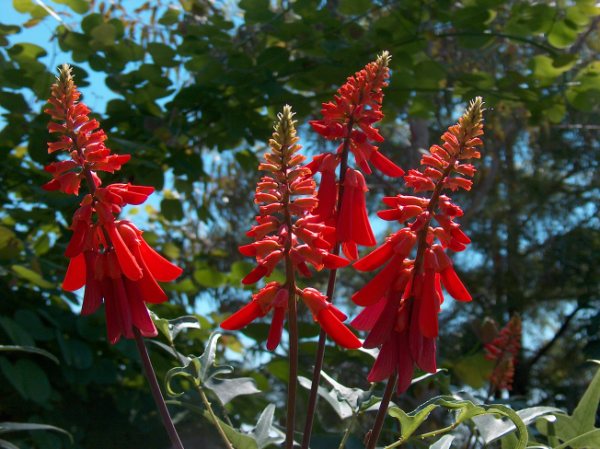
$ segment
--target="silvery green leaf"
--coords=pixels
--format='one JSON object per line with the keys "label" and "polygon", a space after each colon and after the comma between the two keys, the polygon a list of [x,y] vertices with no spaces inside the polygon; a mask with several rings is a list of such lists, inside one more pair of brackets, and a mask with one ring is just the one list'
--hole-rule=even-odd
{"label": "silvery green leaf", "polygon": [[[516,427],[514,423],[508,420],[504,420],[489,414],[473,417],[473,421],[486,444],[488,444],[502,437],[507,434],[515,431]],[[516,412],[526,426],[536,421],[540,417],[546,415],[551,415],[557,413],[563,413],[561,410],[553,407],[531,407]]]}
{"label": "silvery green leaf", "polygon": [[[320,385],[317,389],[319,396],[323,397],[333,408],[334,410],[342,420],[349,418],[353,415],[353,409],[345,401],[338,399],[337,393],[330,391]],[[303,376],[299,376],[298,381],[300,385],[308,390],[312,389],[311,388],[311,381]]]}
{"label": "silvery green leaf", "polygon": [[251,434],[254,438],[259,448],[259,449],[263,449],[271,445],[279,445],[285,441],[285,433],[280,430],[273,425],[274,417],[276,408],[274,404],[269,404],[262,412],[258,420],[255,428]]}
{"label": "silvery green leaf", "polygon": [[455,438],[455,436],[451,435],[445,435],[437,441],[435,443],[431,445],[429,449],[450,449],[452,443]]}
{"label": "silvery green leaf", "polygon": [[254,394],[261,391],[256,386],[255,380],[249,377],[245,377],[229,379],[223,379],[212,376],[205,382],[205,386],[215,393],[215,394],[219,399],[222,404],[226,404],[237,396]]}

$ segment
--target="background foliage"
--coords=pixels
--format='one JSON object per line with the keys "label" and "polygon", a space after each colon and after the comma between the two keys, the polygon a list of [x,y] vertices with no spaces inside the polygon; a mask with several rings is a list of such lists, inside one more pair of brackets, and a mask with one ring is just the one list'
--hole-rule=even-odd
{"label": "background foliage", "polygon": [[[172,303],[152,309],[162,317],[196,313],[202,326],[179,335],[176,346],[183,353],[201,354],[211,329],[250,295],[238,283],[250,267],[236,251],[255,212],[250,197],[257,176],[256,165],[276,112],[286,103],[292,104],[301,124],[317,115],[321,105],[345,79],[386,48],[392,53],[392,80],[385,97],[384,152],[405,169],[417,164],[420,148],[429,147],[471,97],[482,95],[487,102],[485,154],[472,194],[458,199],[467,212],[461,221],[475,243],[456,263],[476,300],[467,307],[445,306],[441,319],[440,356],[451,377],[415,386],[400,403],[409,410],[437,391],[461,387],[477,393],[490,369],[481,350],[492,318],[503,324],[516,312],[524,319],[524,345],[511,398],[515,403],[556,405],[572,411],[591,377],[585,359],[600,358],[600,222],[598,217],[600,142],[600,11],[593,0],[534,2],[527,0],[332,0],[149,1],[14,0],[0,26],[0,146],[4,158],[0,170],[0,344],[33,346],[53,353],[61,363],[31,354],[0,352],[0,421],[41,422],[61,427],[74,434],[75,446],[59,433],[35,432],[16,440],[23,448],[162,448],[167,446],[130,341],[111,346],[105,342],[103,316],[77,317],[80,296],[59,290],[68,261],[62,255],[71,232],[66,228],[77,203],[61,195],[44,192],[47,132],[43,106],[58,63],[71,62],[87,103],[96,108],[114,151],[132,153],[132,161],[120,172],[123,180],[156,186],[162,193],[145,207],[127,210],[145,225],[147,240],[186,269],[183,278],[169,287]],[[235,398],[227,407],[234,422],[254,424],[269,400],[281,406],[286,377],[285,348],[272,356],[253,340],[263,341],[268,328],[258,323],[237,336],[223,335],[217,351],[253,379],[264,394]],[[365,377],[371,356],[360,352],[343,353],[333,346],[327,351],[326,371],[343,384],[368,389]],[[341,427],[332,409],[322,401],[316,433],[318,447],[328,447],[340,438]],[[176,408],[184,436],[209,445],[214,433],[189,409]],[[373,175],[368,179],[373,209],[383,194],[399,190],[391,180]],[[342,273],[336,301],[351,308],[347,297],[363,280]],[[308,378],[316,343],[308,338],[301,342],[303,375]],[[303,127],[300,135],[309,154],[327,145]],[[168,354],[157,347],[152,356],[162,374],[173,366]],[[318,332],[306,316],[300,332],[309,338]],[[358,419],[357,434],[367,429],[372,416]]]}

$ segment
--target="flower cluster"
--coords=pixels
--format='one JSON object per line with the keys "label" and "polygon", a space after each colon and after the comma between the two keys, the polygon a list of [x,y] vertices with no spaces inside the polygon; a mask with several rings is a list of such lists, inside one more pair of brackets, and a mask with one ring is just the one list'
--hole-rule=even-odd
{"label": "flower cluster", "polygon": [[133,339],[135,327],[145,336],[155,336],[157,332],[144,303],[160,303],[166,301],[168,297],[156,281],[172,281],[180,275],[182,270],[165,259],[151,248],[144,240],[141,232],[131,221],[115,219],[125,204],[142,204],[155,189],[151,187],[116,183],[103,187],[97,171],[115,172],[130,159],[129,155],[111,154],[111,150],[105,146],[106,136],[96,120],[89,118],[90,109],[79,100],[80,93],[74,83],[70,67],[63,65],[56,83],[52,86],[50,106],[46,111],[52,119],[48,126],[49,132],[58,134],[59,140],[48,144],[49,154],[60,150],[68,152],[69,159],[51,163],[44,169],[53,175],[53,179],[43,186],[46,190],[58,190],[68,194],[78,194],[82,178],[86,180],[90,193],[85,195],[73,217],[71,227],[73,234],[64,255],[71,258],[63,284],[64,290],[73,291],[86,285],[82,310],[83,315],[94,313],[104,302],[109,342],[115,344],[122,336]]}
{"label": "flower cluster", "polygon": [[291,264],[285,285],[274,281],[266,284],[260,291],[253,295],[251,302],[225,320],[220,326],[225,329],[236,330],[273,311],[273,317],[267,342],[267,349],[274,350],[279,344],[291,294],[300,296],[322,328],[341,346],[355,348],[360,347],[360,341],[341,322],[347,317],[328,301],[326,296],[311,288],[301,290],[295,287],[294,274],[298,273],[306,277],[311,277],[310,264],[318,271],[324,268],[336,269],[349,264],[345,259],[330,253],[331,245],[327,238],[334,230],[324,224],[312,213],[318,202],[315,192],[315,183],[309,170],[301,165],[305,158],[297,152],[302,148],[298,143],[292,110],[289,106],[285,106],[274,127],[275,131],[269,143],[271,151],[266,153],[259,169],[268,172],[257,184],[255,202],[260,205],[256,224],[246,234],[256,241],[238,248],[244,256],[256,257],[257,265],[242,281],[246,285],[255,283],[272,273],[280,261],[285,260]]}
{"label": "flower cluster", "polygon": [[[326,139],[341,141],[335,154],[327,153],[316,156],[307,166],[313,173],[321,173],[321,182],[318,194],[319,206],[315,212],[327,224],[335,228],[338,233],[333,235],[334,240],[341,243],[343,252],[352,261],[358,257],[357,245],[372,246],[376,244],[368,219],[365,202],[366,183],[362,174],[357,170],[347,167],[348,152],[353,153],[357,166],[366,174],[372,173],[370,162],[387,176],[398,177],[404,175],[404,171],[383,155],[373,142],[383,142],[383,137],[373,125],[384,117],[381,109],[383,97],[383,88],[388,85],[390,55],[384,51],[375,61],[368,64],[364,69],[349,77],[346,83],[339,88],[332,102],[323,103],[321,112],[323,119],[310,121],[314,130]],[[341,163],[342,169],[340,185],[336,183],[335,170]],[[339,196],[342,196],[339,211],[336,204]]]}
{"label": "flower cluster", "polygon": [[522,326],[521,320],[519,316],[515,314],[493,340],[485,345],[486,359],[496,362],[490,377],[491,390],[496,391],[503,389],[511,390],[514,377],[514,370],[521,344]]}
{"label": "flower cluster", "polygon": [[[438,335],[438,315],[443,298],[442,286],[457,301],[471,301],[471,296],[458,277],[445,250],[462,251],[470,241],[454,220],[464,213],[448,196],[442,194],[443,189],[470,189],[471,181],[462,176],[472,176],[476,169],[465,160],[481,157],[477,147],[481,146],[483,101],[479,97],[474,100],[456,125],[452,126],[442,135],[443,145],[433,145],[421,160],[423,170],[410,170],[404,180],[416,192],[432,192],[427,197],[400,195],[384,198],[384,204],[390,208],[377,213],[381,219],[400,222],[404,227],[387,238],[384,244],[355,263],[354,267],[361,271],[371,271],[384,266],[379,273],[351,298],[355,303],[366,307],[352,323],[355,328],[370,332],[363,345],[367,348],[381,347],[381,351],[369,375],[369,381],[382,381],[397,372],[399,378],[397,386],[399,392],[406,390],[410,384],[415,363],[422,370],[432,372],[436,371],[435,340]],[[415,259],[409,258],[416,247]]]}

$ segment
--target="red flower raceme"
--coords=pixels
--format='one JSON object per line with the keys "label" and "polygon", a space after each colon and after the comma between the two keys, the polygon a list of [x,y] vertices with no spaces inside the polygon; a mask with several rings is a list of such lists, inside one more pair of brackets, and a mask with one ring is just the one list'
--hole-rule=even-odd
{"label": "red flower raceme", "polygon": [[[356,329],[370,331],[363,345],[367,348],[382,348],[368,378],[371,382],[384,380],[396,373],[398,377],[397,390],[402,393],[410,384],[415,364],[424,371],[436,372],[435,340],[438,335],[438,315],[443,298],[443,288],[457,301],[471,301],[471,296],[457,275],[445,250],[462,251],[470,241],[454,220],[464,213],[448,196],[442,194],[443,189],[471,189],[471,180],[453,175],[472,176],[475,171],[472,165],[463,163],[467,159],[480,157],[476,148],[483,144],[479,137],[483,132],[482,115],[483,101],[478,96],[457,123],[442,136],[443,146],[433,145],[421,161],[424,170],[410,170],[405,177],[406,183],[417,192],[432,192],[428,197],[400,195],[384,198],[383,203],[390,208],[377,213],[380,218],[405,224],[403,228],[388,237],[381,246],[356,262],[353,267],[361,271],[370,271],[383,267],[376,276],[351,297],[355,303],[366,307],[351,323]],[[415,259],[409,258],[416,248]]]}
{"label": "red flower raceme", "polygon": [[[339,268],[348,264],[345,259],[330,253],[331,245],[327,237],[333,231],[312,214],[318,203],[310,170],[300,165],[306,158],[297,152],[302,148],[298,143],[291,108],[287,105],[278,118],[270,145],[272,150],[264,155],[265,160],[258,168],[269,173],[257,183],[255,202],[260,205],[256,224],[247,232],[247,236],[254,238],[255,242],[239,247],[240,253],[256,258],[257,266],[241,281],[246,285],[255,283],[264,277],[269,276],[282,260],[289,261],[292,273],[296,272],[306,277],[311,277],[310,264],[317,270]],[[236,330],[273,311],[273,317],[267,343],[268,350],[273,350],[279,345],[291,293],[300,297],[312,313],[314,319],[341,347],[360,348],[360,342],[349,329],[341,323],[347,317],[327,301],[325,296],[310,288],[302,290],[296,288],[294,279],[288,275],[287,283],[270,282],[252,297],[252,301],[220,324],[223,329]]]}
{"label": "red flower raceme", "polygon": [[69,152],[70,159],[49,164],[45,170],[53,174],[53,179],[43,186],[46,190],[59,190],[68,194],[78,194],[82,178],[86,179],[90,193],[85,196],[74,214],[71,226],[73,234],[64,254],[71,259],[62,287],[69,292],[86,286],[81,314],[86,315],[95,312],[104,302],[109,342],[114,344],[122,337],[134,338],[133,329],[137,328],[143,336],[155,336],[157,332],[144,303],[161,303],[168,299],[157,281],[172,281],[180,275],[182,270],[162,257],[145,242],[140,231],[132,222],[114,218],[125,204],[139,205],[155,190],[151,187],[117,183],[103,187],[97,171],[114,172],[130,159],[130,155],[113,155],[104,143],[106,137],[98,122],[87,117],[90,111],[84,103],[78,102],[80,95],[73,81],[70,66],[63,65],[57,81],[52,87],[51,106],[46,112],[53,118],[48,127],[51,132],[60,134],[59,141],[49,143],[49,154],[60,150]]}
{"label": "red flower raceme", "polygon": [[[329,153],[318,155],[307,166],[313,173],[321,173],[321,183],[318,194],[319,206],[315,211],[324,223],[336,229],[338,234],[331,234],[332,243],[340,242],[345,255],[352,260],[358,257],[357,245],[372,246],[376,244],[368,219],[365,202],[366,183],[362,174],[355,169],[346,169],[348,152],[353,154],[357,166],[366,174],[371,174],[371,164],[388,176],[397,177],[404,175],[402,170],[382,154],[373,142],[381,142],[385,140],[373,125],[384,117],[381,109],[383,97],[383,88],[388,85],[390,55],[384,51],[377,59],[349,78],[345,84],[339,88],[332,102],[323,103],[321,112],[324,118],[310,122],[314,130],[326,139],[342,141],[335,154]],[[344,171],[340,176],[341,180],[339,186],[336,181],[335,170],[341,164]],[[342,194],[340,210],[337,210],[338,198]]]}
{"label": "red flower raceme", "polygon": [[514,370],[521,345],[522,329],[522,324],[519,316],[515,314],[493,340],[485,345],[486,359],[496,361],[490,377],[490,385],[492,391],[497,391],[503,389],[511,390],[514,378]]}

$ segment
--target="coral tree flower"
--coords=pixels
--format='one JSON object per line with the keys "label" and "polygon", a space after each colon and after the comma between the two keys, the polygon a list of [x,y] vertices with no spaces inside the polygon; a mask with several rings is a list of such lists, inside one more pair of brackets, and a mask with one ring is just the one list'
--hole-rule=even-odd
{"label": "coral tree flower", "polygon": [[97,121],[89,118],[90,111],[84,103],[79,102],[80,93],[75,86],[69,66],[63,65],[56,83],[52,86],[51,107],[45,111],[53,118],[48,127],[49,131],[59,135],[59,141],[48,143],[48,152],[65,151],[69,153],[70,159],[49,164],[45,169],[53,175],[53,179],[42,187],[48,190],[59,190],[68,194],[78,194],[82,178],[86,180],[91,193],[85,195],[73,217],[71,228],[73,234],[65,252],[71,260],[62,286],[66,291],[74,291],[86,285],[82,310],[83,315],[94,313],[104,302],[109,342],[114,344],[122,337],[134,338],[133,328],[137,328],[143,336],[156,336],[157,332],[144,303],[160,303],[166,301],[168,297],[156,281],[172,281],[180,275],[182,270],[162,257],[144,241],[141,231],[131,222],[114,218],[125,204],[142,204],[155,189],[151,187],[116,183],[103,187],[97,171],[115,172],[130,159],[130,155],[114,155],[105,145],[106,136]]}
{"label": "coral tree flower", "polygon": [[522,328],[521,318],[515,314],[506,325],[491,342],[485,344],[486,359],[496,362],[490,376],[490,387],[491,391],[497,391],[503,389],[511,390],[514,378],[514,371],[521,344]]}
{"label": "coral tree flower", "polygon": [[291,108],[285,106],[275,125],[272,138],[269,142],[271,150],[264,155],[264,160],[258,168],[268,173],[257,184],[255,201],[259,206],[259,214],[256,218],[257,223],[246,234],[256,241],[238,248],[243,255],[256,258],[257,265],[241,282],[246,285],[253,284],[270,275],[282,260],[289,260],[292,277],[289,272],[285,284],[270,282],[252,296],[252,301],[222,322],[221,327],[228,330],[239,330],[256,319],[273,312],[273,316],[267,343],[268,350],[274,350],[279,344],[291,294],[300,297],[312,313],[313,317],[335,342],[347,348],[360,348],[360,340],[341,322],[347,318],[319,292],[311,288],[301,290],[296,288],[293,273],[311,277],[310,264],[318,271],[324,268],[335,269],[348,265],[348,261],[331,253],[331,242],[326,238],[333,230],[324,224],[313,213],[318,203],[315,190],[315,183],[308,168],[300,166],[305,159],[301,154]]}
{"label": "coral tree flower", "polygon": [[[338,232],[330,237],[342,243],[342,250],[348,258],[353,260],[358,257],[357,245],[372,246],[376,244],[368,219],[364,194],[368,190],[363,175],[357,170],[347,169],[339,175],[342,179],[339,186],[336,182],[335,170],[340,164],[345,168],[349,151],[353,154],[357,166],[366,174],[372,174],[370,163],[383,173],[392,177],[398,177],[404,174],[403,170],[382,154],[374,143],[381,143],[384,139],[373,125],[384,117],[382,112],[383,88],[388,86],[390,54],[384,51],[375,61],[370,63],[363,69],[347,79],[346,83],[339,88],[333,101],[322,104],[322,119],[310,121],[313,130],[328,140],[341,141],[335,154],[327,153],[316,156],[307,166],[313,173],[321,173],[321,182],[318,194],[319,206],[315,212],[327,225],[334,227]],[[342,198],[339,211],[336,205],[340,194]]]}
{"label": "coral tree flower", "polygon": [[[400,222],[404,227],[387,238],[383,245],[357,261],[353,266],[359,271],[371,271],[383,267],[364,287],[353,295],[352,301],[366,308],[351,322],[355,328],[369,332],[363,346],[367,348],[381,348],[380,352],[368,376],[369,382],[381,381],[398,373],[397,391],[402,393],[410,384],[415,365],[426,372],[436,372],[435,341],[438,334],[438,316],[443,298],[443,288],[457,301],[471,301],[471,296],[459,278],[445,250],[462,251],[471,242],[454,220],[464,213],[448,196],[442,194],[443,190],[470,189],[472,181],[455,175],[472,176],[476,170],[464,160],[481,157],[477,148],[481,146],[483,101],[477,96],[456,125],[450,127],[442,137],[443,146],[433,145],[421,161],[423,170],[410,170],[404,180],[416,192],[431,192],[427,197],[404,195],[383,198],[383,202],[388,208],[377,213],[381,219]],[[409,257],[416,250],[414,260]]]}

